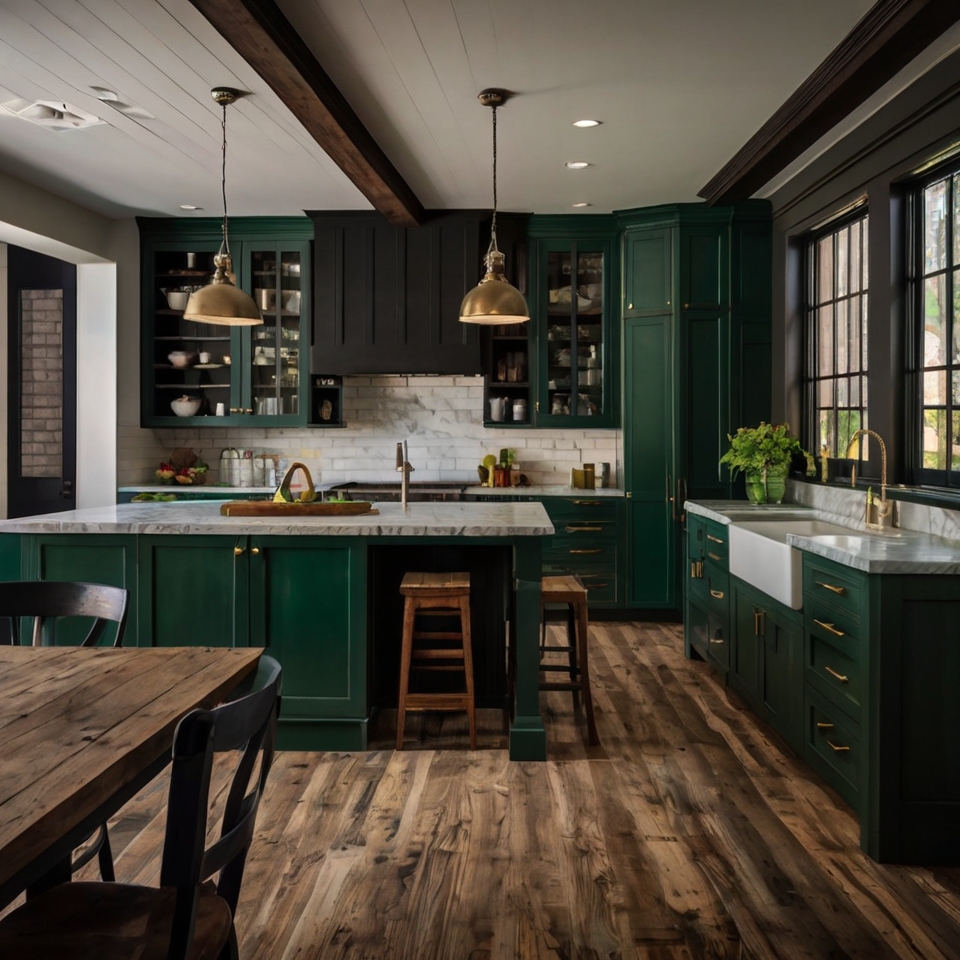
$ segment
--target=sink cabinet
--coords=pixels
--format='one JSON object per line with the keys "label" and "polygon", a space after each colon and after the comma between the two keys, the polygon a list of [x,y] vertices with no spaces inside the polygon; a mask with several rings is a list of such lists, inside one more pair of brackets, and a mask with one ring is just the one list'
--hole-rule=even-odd
{"label": "sink cabinet", "polygon": [[698,655],[712,663],[725,676],[731,660],[730,603],[730,580],[728,566],[726,526],[704,518],[690,515],[687,523],[686,602],[686,619],[685,643],[688,657],[694,649]]}

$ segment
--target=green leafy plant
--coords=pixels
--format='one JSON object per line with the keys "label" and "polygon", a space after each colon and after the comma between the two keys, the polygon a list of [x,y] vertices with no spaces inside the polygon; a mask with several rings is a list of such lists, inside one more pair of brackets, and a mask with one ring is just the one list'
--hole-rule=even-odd
{"label": "green leafy plant", "polygon": [[768,471],[787,471],[794,455],[801,454],[806,459],[808,475],[815,472],[813,457],[801,445],[798,439],[790,434],[788,423],[774,425],[762,422],[756,427],[740,427],[734,435],[727,434],[731,447],[720,459],[720,463],[727,463],[734,479],[741,470],[745,473],[758,473],[765,476]]}

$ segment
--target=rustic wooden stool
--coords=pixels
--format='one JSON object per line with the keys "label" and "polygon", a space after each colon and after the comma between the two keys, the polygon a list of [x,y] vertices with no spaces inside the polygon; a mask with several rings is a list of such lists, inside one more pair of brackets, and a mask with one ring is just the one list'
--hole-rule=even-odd
{"label": "rustic wooden stool", "polygon": [[[584,710],[587,721],[589,741],[592,746],[600,744],[595,722],[589,673],[587,590],[575,575],[542,576],[541,585],[541,620],[540,671],[545,672],[568,672],[569,681],[540,681],[539,690],[570,690],[573,694],[574,709],[579,708],[579,696],[582,692]],[[547,646],[546,641],[545,604],[567,604],[567,644],[563,646]],[[568,665],[543,663],[544,654],[558,652],[568,653]]]}
{"label": "rustic wooden stool", "polygon": [[[470,577],[468,573],[437,573],[409,572],[404,575],[399,592],[405,596],[398,705],[396,748],[402,749],[406,711],[446,711],[465,710],[469,717],[471,750],[476,750],[476,732],[474,686],[470,623]],[[410,670],[431,671],[463,671],[465,679],[466,692],[410,693],[409,688]],[[416,629],[416,616],[452,616],[460,614],[460,631],[421,631]],[[415,641],[460,641],[460,647],[437,646],[434,642],[427,646],[415,646]]]}

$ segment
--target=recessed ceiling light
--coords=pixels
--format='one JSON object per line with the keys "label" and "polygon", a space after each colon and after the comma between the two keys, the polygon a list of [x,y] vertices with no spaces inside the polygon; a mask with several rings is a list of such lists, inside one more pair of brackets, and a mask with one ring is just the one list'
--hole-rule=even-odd
{"label": "recessed ceiling light", "polygon": [[574,126],[580,128],[588,128],[600,125],[601,121],[593,119],[578,119],[571,124]]}
{"label": "recessed ceiling light", "polygon": [[577,208],[583,208],[591,206],[592,204],[588,202],[576,202],[571,205],[572,207]]}
{"label": "recessed ceiling light", "polygon": [[55,132],[79,129],[104,123],[102,119],[64,101],[42,100],[31,103],[24,100],[13,100],[0,105],[7,111],[25,120]]}
{"label": "recessed ceiling light", "polygon": [[198,210],[202,210],[203,208],[199,206],[192,204],[186,203],[180,205],[180,209],[193,211]]}
{"label": "recessed ceiling light", "polygon": [[571,169],[582,169],[587,167],[591,165],[589,162],[581,160],[569,160],[571,161],[566,161],[565,166]]}

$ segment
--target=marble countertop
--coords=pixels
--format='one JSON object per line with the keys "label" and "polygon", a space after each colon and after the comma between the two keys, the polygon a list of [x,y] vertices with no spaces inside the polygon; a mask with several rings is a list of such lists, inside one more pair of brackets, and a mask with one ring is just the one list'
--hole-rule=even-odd
{"label": "marble countertop", "polygon": [[851,523],[849,519],[797,504],[755,505],[740,501],[687,501],[684,506],[687,512],[726,524],[766,518],[779,520],[800,519],[822,519],[848,528],[850,534],[810,536],[787,533],[786,544],[807,552],[868,573],[903,574],[936,574],[947,575],[960,573],[960,541],[947,539],[923,532],[906,529],[890,530],[882,534]]}
{"label": "marble countertop", "polygon": [[332,536],[436,536],[503,537],[552,535],[555,531],[542,504],[534,502],[412,503],[405,514],[400,503],[384,502],[374,504],[380,515],[333,517],[270,518],[266,517],[224,517],[219,514],[219,502],[185,501],[122,504],[0,521],[0,533],[181,534]]}
{"label": "marble countertop", "polygon": [[542,484],[513,487],[491,487],[478,485],[466,486],[463,492],[468,495],[485,496],[497,496],[572,497],[580,497],[592,499],[604,497],[624,497],[624,490],[620,488],[607,487],[590,490],[581,488],[574,488],[567,485],[550,485]]}

